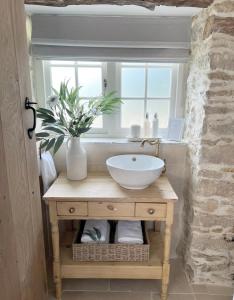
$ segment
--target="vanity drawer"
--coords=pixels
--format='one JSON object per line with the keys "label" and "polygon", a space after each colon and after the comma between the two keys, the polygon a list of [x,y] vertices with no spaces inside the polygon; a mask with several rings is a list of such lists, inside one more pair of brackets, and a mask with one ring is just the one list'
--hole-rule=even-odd
{"label": "vanity drawer", "polygon": [[89,201],[88,206],[89,217],[132,217],[134,216],[135,204],[133,203],[125,203],[105,202],[94,202],[90,203]]}
{"label": "vanity drawer", "polygon": [[63,216],[87,216],[88,212],[87,206],[87,202],[57,202],[57,214]]}
{"label": "vanity drawer", "polygon": [[150,218],[154,217],[159,218],[165,218],[166,216],[167,205],[158,203],[159,204],[151,203],[136,203],[136,209],[135,216],[137,217]]}

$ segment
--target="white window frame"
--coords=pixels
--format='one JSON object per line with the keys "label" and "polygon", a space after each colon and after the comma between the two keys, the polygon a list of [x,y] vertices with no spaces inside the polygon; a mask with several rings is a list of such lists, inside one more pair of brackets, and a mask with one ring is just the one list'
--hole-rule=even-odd
{"label": "white window frame", "polygon": [[[129,62],[129,64],[127,63],[119,63],[117,64],[118,74],[118,78],[117,82],[118,90],[121,97],[121,68],[124,67],[137,68],[141,67],[145,67],[145,93],[144,97],[140,97],[136,99],[145,101],[144,102],[144,115],[146,115],[147,111],[146,109],[147,105],[147,99],[149,100],[153,100],[157,101],[164,100],[168,101],[168,99],[170,104],[169,113],[169,119],[172,118],[176,118],[176,104],[178,97],[177,98],[178,92],[177,88],[178,84],[179,70],[179,64],[154,63],[142,63],[142,66]],[[171,93],[170,97],[166,98],[151,97],[147,97],[147,86],[148,74],[148,70],[154,67],[166,68],[170,67],[172,69],[171,82]],[[130,131],[129,128],[121,128],[121,113],[119,113],[118,128],[118,130],[121,136],[128,136]],[[165,138],[167,135],[168,128],[159,128],[159,135]],[[133,100],[136,98],[127,97],[123,99],[129,100]]]}
{"label": "white window frame", "polygon": [[[172,81],[170,103],[170,109],[169,118],[180,118],[184,116],[185,96],[186,72],[186,68],[184,64],[172,64],[152,63],[152,66],[167,67],[172,67]],[[35,96],[41,106],[46,106],[46,99],[51,93],[51,81],[50,62],[45,60],[34,59],[34,84]],[[110,115],[103,115],[103,128],[93,128],[83,136],[90,137],[99,137],[122,138],[129,136],[130,128],[121,128],[121,109],[119,106],[119,110]],[[107,87],[105,91],[107,93],[111,91],[117,91],[117,96],[121,97],[121,63],[113,62],[102,63],[102,72],[103,92],[104,90],[104,79],[107,79]],[[167,128],[159,128],[159,133],[163,138],[167,138]],[[92,67],[93,65],[82,63],[82,66],[88,67]],[[72,65],[68,64],[64,64],[61,66],[67,66],[71,67]],[[147,63],[147,69],[151,65],[151,63]],[[51,58],[51,60],[56,60],[56,58]],[[77,74],[76,76],[76,84],[77,82]],[[75,59],[70,61],[76,61]],[[159,101],[162,98],[158,98]]]}

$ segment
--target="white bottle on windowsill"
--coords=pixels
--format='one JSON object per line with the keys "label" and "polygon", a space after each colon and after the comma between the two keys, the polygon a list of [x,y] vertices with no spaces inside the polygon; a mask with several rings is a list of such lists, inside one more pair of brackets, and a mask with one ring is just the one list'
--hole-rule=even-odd
{"label": "white bottle on windowsill", "polygon": [[152,122],[152,136],[153,138],[157,138],[158,136],[158,132],[159,122],[157,113],[155,113],[154,118]]}
{"label": "white bottle on windowsill", "polygon": [[150,136],[150,128],[151,130],[150,126],[149,115],[147,112],[145,117],[144,124],[144,129],[143,127],[144,131],[144,136],[145,138],[149,138]]}

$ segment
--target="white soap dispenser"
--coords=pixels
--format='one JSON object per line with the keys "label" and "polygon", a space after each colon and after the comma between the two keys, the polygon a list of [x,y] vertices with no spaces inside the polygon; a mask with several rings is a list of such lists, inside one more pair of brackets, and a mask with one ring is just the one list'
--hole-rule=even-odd
{"label": "white soap dispenser", "polygon": [[153,138],[157,138],[158,136],[158,132],[159,122],[157,113],[155,113],[154,116],[152,123],[152,136]]}
{"label": "white soap dispenser", "polygon": [[144,124],[144,136],[145,138],[149,138],[150,136],[150,126],[149,115],[147,112],[145,117]]}

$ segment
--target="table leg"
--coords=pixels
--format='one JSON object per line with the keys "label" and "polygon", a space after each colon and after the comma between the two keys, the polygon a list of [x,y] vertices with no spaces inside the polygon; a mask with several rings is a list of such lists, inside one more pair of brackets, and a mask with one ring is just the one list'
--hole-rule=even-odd
{"label": "table leg", "polygon": [[155,221],[154,224],[154,231],[157,232],[161,232],[161,222]]}
{"label": "table leg", "polygon": [[61,275],[60,264],[60,260],[59,235],[59,231],[57,215],[56,208],[56,202],[51,202],[50,204],[49,202],[50,219],[52,236],[53,254],[53,277],[55,285],[56,291],[56,298],[57,300],[61,300],[62,298],[62,288]]}
{"label": "table leg", "polygon": [[167,216],[164,237],[164,255],[163,259],[162,276],[162,281],[161,296],[161,300],[167,300],[168,289],[170,272],[170,264],[169,262],[170,258],[170,254],[171,234],[171,227],[173,220],[173,204],[169,203],[167,205]]}

